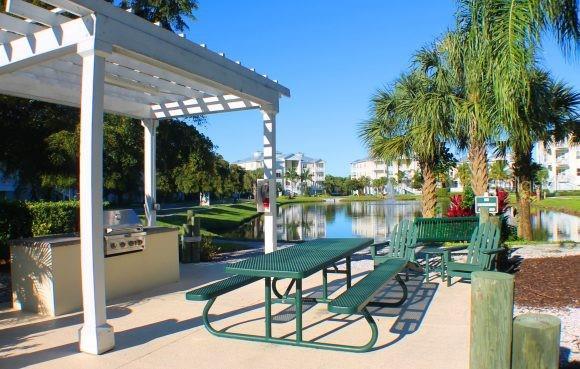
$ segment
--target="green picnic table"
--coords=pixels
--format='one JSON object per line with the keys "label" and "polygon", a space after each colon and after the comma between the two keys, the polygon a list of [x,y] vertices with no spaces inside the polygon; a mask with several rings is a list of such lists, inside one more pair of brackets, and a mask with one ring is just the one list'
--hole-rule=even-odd
{"label": "green picnic table", "polygon": [[[400,306],[407,297],[407,289],[399,274],[407,265],[407,261],[403,259],[395,259],[376,268],[352,287],[351,258],[353,254],[370,246],[374,240],[369,238],[330,238],[328,239],[317,239],[231,264],[226,266],[225,271],[234,276],[188,292],[185,298],[196,301],[208,301],[203,313],[204,326],[215,336],[247,340],[344,351],[359,352],[369,351],[375,345],[378,335],[378,329],[366,306]],[[208,320],[209,310],[218,296],[242,287],[263,278],[265,282],[264,294],[265,308],[265,329],[264,336],[230,332],[214,329]],[[327,303],[329,311],[339,314],[362,314],[370,326],[372,333],[371,341],[361,346],[344,345],[302,340],[302,308],[304,302]],[[272,315],[271,310],[273,302],[294,305],[296,329],[295,339],[272,337]],[[403,289],[403,298],[395,303],[374,302],[370,301],[384,284],[394,277]],[[320,271],[322,272],[322,298],[304,297],[302,284],[304,279]],[[345,274],[347,291],[335,299],[328,299],[328,273],[338,273]],[[291,279],[290,284],[282,294],[277,289],[276,284],[279,279]],[[344,259],[346,268],[340,271],[335,264]],[[294,295],[290,293],[294,286]],[[272,299],[272,292],[276,297]]]}

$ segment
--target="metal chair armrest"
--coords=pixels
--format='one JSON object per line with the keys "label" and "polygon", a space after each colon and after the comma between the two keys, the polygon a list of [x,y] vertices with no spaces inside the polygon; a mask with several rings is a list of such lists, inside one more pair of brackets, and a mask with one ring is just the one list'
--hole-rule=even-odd
{"label": "metal chair armrest", "polygon": [[506,249],[502,247],[503,248],[498,248],[487,250],[485,250],[481,251],[485,254],[494,254],[499,253],[505,251],[506,251]]}
{"label": "metal chair armrest", "polygon": [[391,241],[385,241],[387,242],[377,243],[370,246],[371,255],[373,258],[378,255],[377,251],[385,247],[389,246],[390,242]]}

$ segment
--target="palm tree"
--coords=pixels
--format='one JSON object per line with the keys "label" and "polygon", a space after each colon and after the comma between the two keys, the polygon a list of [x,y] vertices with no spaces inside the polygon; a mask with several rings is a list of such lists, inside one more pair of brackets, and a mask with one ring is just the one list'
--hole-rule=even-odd
{"label": "palm tree", "polygon": [[489,178],[495,181],[496,185],[496,188],[499,188],[499,181],[504,181],[509,179],[509,174],[507,168],[507,161],[502,159],[498,159],[500,160],[496,160],[491,164],[489,172]]}
{"label": "palm tree", "polygon": [[437,68],[435,52],[429,49],[423,49],[415,56],[415,69],[408,74],[401,76],[395,83],[393,88],[379,91],[373,100],[373,117],[361,126],[360,136],[369,148],[371,156],[388,162],[403,157],[417,159],[423,177],[422,190],[422,212],[425,217],[435,217],[436,201],[436,181],[435,170],[445,148],[444,142],[450,130],[450,93],[443,69]]}
{"label": "palm tree", "polygon": [[295,169],[296,168],[290,167],[292,168],[287,169],[285,173],[285,177],[290,183],[292,191],[294,191],[294,184],[299,178],[299,176]]}
{"label": "palm tree", "polygon": [[[529,112],[529,104],[524,103],[522,111],[522,102],[528,101],[533,88],[530,72],[534,67],[537,57],[536,52],[541,43],[541,38],[548,30],[553,33],[566,52],[578,50],[580,45],[580,23],[578,17],[578,0],[541,0],[519,1],[487,0],[460,0],[457,15],[457,31],[449,34],[444,40],[441,50],[445,53],[450,69],[455,77],[457,89],[456,104],[457,110],[456,121],[467,139],[467,144],[472,171],[472,180],[475,193],[480,196],[487,188],[487,152],[486,147],[490,140],[497,137],[499,122],[509,127],[507,131],[516,129],[519,124],[531,120],[525,117]],[[526,135],[522,129],[520,137],[527,139]]]}
{"label": "palm tree", "polygon": [[580,95],[571,88],[563,83],[554,81],[547,72],[535,68],[528,77],[531,88],[529,98],[520,103],[520,113],[521,119],[505,126],[506,132],[509,136],[509,141],[500,143],[497,150],[504,154],[508,148],[512,153],[514,161],[513,170],[517,185],[516,195],[518,204],[518,235],[527,240],[532,240],[532,233],[530,209],[534,179],[535,166],[532,160],[532,152],[534,144],[539,141],[544,141],[548,144],[553,141],[561,142],[566,139],[576,141],[579,137],[578,132],[580,125]]}
{"label": "palm tree", "polygon": [[312,181],[313,177],[313,175],[308,168],[302,170],[298,177],[300,184],[301,191],[304,192],[306,188],[308,181]]}

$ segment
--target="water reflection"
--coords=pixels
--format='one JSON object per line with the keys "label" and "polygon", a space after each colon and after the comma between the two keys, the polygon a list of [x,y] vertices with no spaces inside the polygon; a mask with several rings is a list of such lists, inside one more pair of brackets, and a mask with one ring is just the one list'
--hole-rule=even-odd
{"label": "water reflection", "polygon": [[[382,201],[342,203],[325,203],[291,204],[278,207],[277,231],[279,239],[288,241],[305,240],[328,237],[373,237],[378,243],[389,239],[394,226],[405,218],[412,218],[420,216],[421,207],[419,202],[397,202],[392,200]],[[563,241],[565,240],[580,241],[580,217],[549,211],[539,211],[532,214],[532,223],[535,240]],[[255,219],[236,230],[223,235],[227,237],[246,239],[263,239],[263,221],[261,217]]]}
{"label": "water reflection", "polygon": [[[420,216],[420,202],[397,202],[391,201],[334,203],[289,204],[278,208],[277,231],[279,239],[288,241],[305,240],[327,237],[371,237],[380,242],[390,238],[390,234],[397,223],[402,219]],[[263,238],[262,223],[262,218],[257,218],[234,231],[227,233],[225,237],[248,239],[258,239]]]}
{"label": "water reflection", "polygon": [[535,240],[564,241],[570,241],[580,242],[580,217],[563,213],[551,211],[537,211],[532,214],[532,221],[533,235]]}

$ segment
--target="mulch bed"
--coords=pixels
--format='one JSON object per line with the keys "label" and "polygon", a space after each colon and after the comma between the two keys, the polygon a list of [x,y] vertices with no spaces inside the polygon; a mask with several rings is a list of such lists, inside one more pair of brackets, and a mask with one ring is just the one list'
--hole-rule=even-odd
{"label": "mulch bed", "polygon": [[580,285],[579,281],[580,271],[580,254],[575,256],[543,258],[528,259],[524,260],[515,276],[515,303],[520,306],[533,307],[552,307],[556,308],[569,307],[580,307]]}

